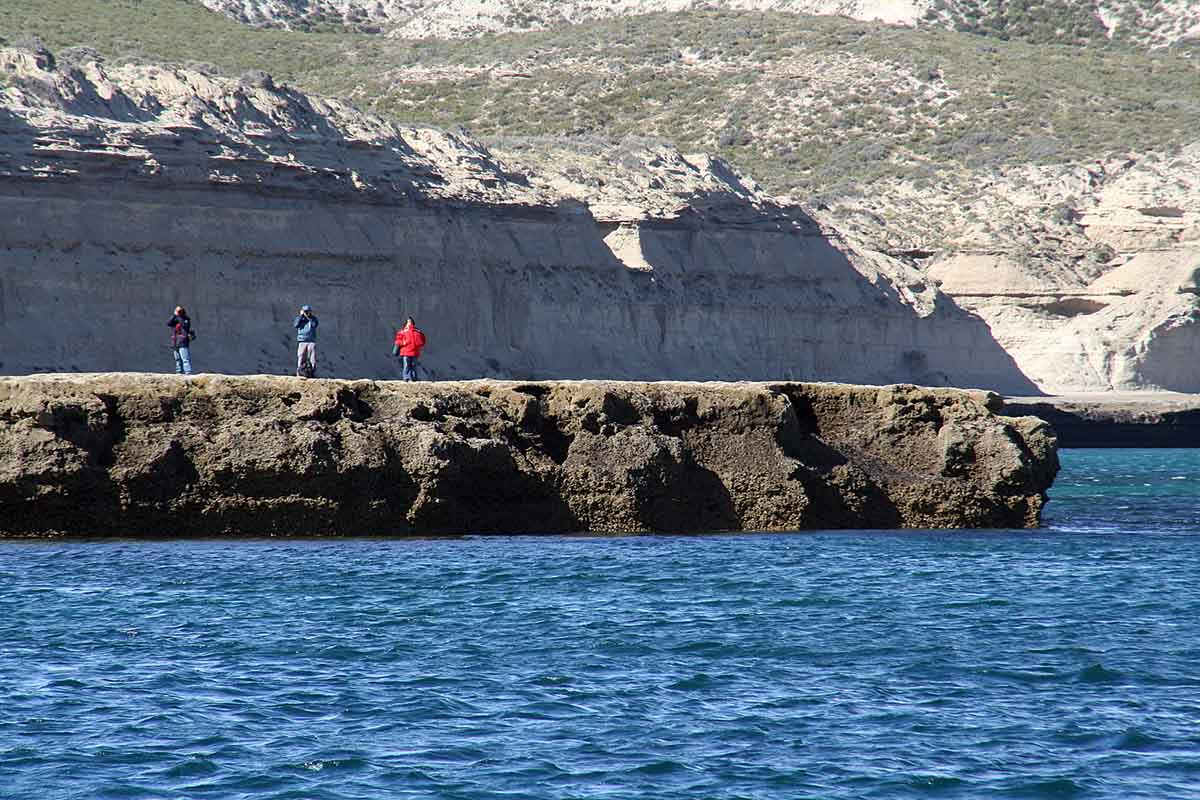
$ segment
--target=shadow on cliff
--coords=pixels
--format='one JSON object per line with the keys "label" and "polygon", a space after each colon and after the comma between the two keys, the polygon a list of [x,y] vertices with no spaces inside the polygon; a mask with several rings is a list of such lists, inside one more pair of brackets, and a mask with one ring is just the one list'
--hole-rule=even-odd
{"label": "shadow on cliff", "polygon": [[[795,379],[953,386],[990,389],[1012,394],[1036,395],[1041,393],[995,338],[985,322],[937,291],[932,311],[922,314],[908,301],[897,284],[903,275],[865,274],[857,268],[848,250],[799,207],[759,209],[728,193],[712,192],[688,198],[691,210],[677,220],[637,224],[639,267],[626,269],[630,280],[652,298],[655,291],[675,293],[685,306],[710,305],[729,314],[729,330],[713,330],[715,339],[742,338],[745,349],[768,354],[779,347],[781,334],[796,342],[788,364],[807,365],[788,377]],[[729,375],[717,369],[705,378],[775,380],[785,376],[764,373],[724,359],[713,347],[712,364],[730,369]],[[641,346],[652,351],[669,345],[669,315],[665,309],[641,334]],[[795,328],[765,333],[766,313],[789,301],[789,292],[795,299]],[[855,374],[847,352],[880,354]],[[597,223],[602,240],[619,226]],[[739,234],[766,234],[751,241],[739,241]],[[865,315],[860,320],[847,318],[847,310]],[[872,324],[886,338],[872,339]],[[612,259],[629,267],[610,246]]]}
{"label": "shadow on cliff", "polygon": [[872,477],[851,462],[845,454],[819,438],[820,424],[811,400],[800,392],[785,386],[779,388],[789,399],[793,416],[792,424],[784,426],[779,432],[777,440],[782,452],[802,464],[792,477],[800,483],[810,504],[805,514],[806,527],[820,529],[868,528],[887,529],[903,527],[903,516],[888,494]]}
{"label": "shadow on cliff", "polygon": [[[978,386],[1026,396],[1039,393],[980,320],[939,294],[934,313],[922,317],[889,280],[870,280],[801,210],[758,208],[733,192],[711,192],[687,198],[695,210],[678,220],[640,224],[636,246],[645,268],[631,268],[604,239],[620,224],[590,220],[590,213],[564,202],[562,210],[511,203],[497,207],[506,219],[523,223],[502,228],[451,207],[456,224],[430,236],[427,251],[411,239],[389,247],[354,239],[316,261],[300,254],[323,247],[329,208],[296,212],[256,241],[275,261],[255,250],[226,275],[187,229],[176,238],[156,227],[133,249],[159,245],[173,266],[164,280],[149,257],[125,256],[118,213],[103,219],[65,217],[46,224],[57,242],[112,238],[105,253],[75,255],[76,269],[46,243],[30,245],[52,253],[48,267],[70,271],[39,319],[11,332],[15,340],[44,339],[42,349],[75,352],[90,368],[161,368],[160,355],[134,345],[119,358],[67,342],[71,313],[102,279],[114,274],[128,300],[118,313],[92,322],[128,331],[129,319],[156,318],[174,291],[211,310],[222,300],[238,310],[224,319],[232,357],[223,363],[220,340],[204,338],[214,371],[259,372],[274,353],[239,343],[281,341],[280,354],[291,343],[282,290],[299,279],[344,321],[384,319],[397,312],[380,298],[425,298],[416,315],[439,319],[429,365],[454,378],[488,374],[552,377],[795,379]],[[348,363],[339,375],[394,376],[395,363],[384,350],[338,334],[338,318],[329,316],[321,355],[326,364]],[[167,132],[139,140],[162,165],[205,164],[208,157],[205,131]],[[36,131],[10,111],[0,108],[5,144],[28,155]],[[111,163],[98,162],[107,200],[157,176],[111,181]],[[222,158],[223,169],[244,170],[249,177],[263,165],[248,155],[246,163]],[[295,96],[296,115],[328,127],[302,96]],[[484,284],[464,289],[465,270],[444,265],[465,264]],[[11,228],[13,242],[26,235],[0,219],[0,238]],[[231,235],[249,230],[219,217]],[[0,286],[0,324],[5,323],[4,287]],[[229,220],[249,217],[230,204]],[[67,186],[72,197],[97,190]],[[271,210],[278,196],[255,199]],[[543,256],[547,238],[563,238]],[[305,186],[306,203],[321,195]],[[303,171],[300,167],[276,164],[271,169]],[[746,241],[742,233],[774,234]],[[341,137],[336,128],[320,127],[320,132]],[[330,234],[355,225],[329,225]],[[248,191],[221,183],[223,192]],[[406,248],[423,254],[404,260]]]}
{"label": "shadow on cliff", "polygon": [[33,146],[34,138],[40,134],[38,130],[9,108],[0,105],[0,154],[4,154],[0,161],[0,180],[11,180],[19,176],[15,174],[22,165],[22,160],[27,158]]}
{"label": "shadow on cliff", "polygon": [[[964,382],[948,380],[941,384],[927,384],[992,390],[1004,394],[1023,396],[1041,396],[1045,394],[1021,369],[1015,360],[995,338],[989,325],[978,315],[959,306],[955,300],[939,290],[936,299],[936,309],[961,319],[969,334],[976,343],[971,356],[971,363],[983,371],[979,377]],[[925,364],[924,354],[916,350],[913,355],[919,364]]]}
{"label": "shadow on cliff", "polygon": [[[39,535],[48,530],[58,533],[100,532],[122,513],[122,488],[109,472],[116,460],[116,451],[127,435],[125,422],[118,412],[115,397],[96,394],[86,399],[68,396],[47,400],[32,414],[17,414],[5,420],[16,431],[22,418],[43,436],[37,448],[24,455],[35,468],[18,480],[0,481],[0,504],[6,530],[19,535]],[[0,434],[0,454],[10,446],[4,435]]]}

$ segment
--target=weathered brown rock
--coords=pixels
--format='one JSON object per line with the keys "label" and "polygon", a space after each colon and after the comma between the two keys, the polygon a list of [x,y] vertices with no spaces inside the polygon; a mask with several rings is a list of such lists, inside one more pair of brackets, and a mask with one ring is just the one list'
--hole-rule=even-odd
{"label": "weathered brown rock", "polygon": [[941,389],[781,383],[462,382],[413,384],[283,378],[117,374],[76,376],[56,375],[0,379],[0,534],[12,536],[93,535],[320,535],[601,531],[606,532],[926,527],[1034,527],[1059,464],[1050,427],[1033,418],[998,418],[995,395]]}

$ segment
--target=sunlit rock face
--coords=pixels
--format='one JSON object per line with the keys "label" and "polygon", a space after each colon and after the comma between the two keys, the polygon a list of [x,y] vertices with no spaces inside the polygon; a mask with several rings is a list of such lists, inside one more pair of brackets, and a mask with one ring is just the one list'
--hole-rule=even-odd
{"label": "sunlit rock face", "polygon": [[789,383],[449,382],[427,383],[321,380],[273,376],[100,375],[0,377],[0,536],[357,535],[369,534],[758,531],[828,528],[959,528],[1035,526],[1058,467],[1055,437],[1040,419],[997,417],[998,395],[960,390]]}
{"label": "sunlit rock face", "polygon": [[143,66],[55,68],[47,57],[4,50],[1,63],[11,80],[0,96],[0,237],[6,248],[0,280],[0,336],[0,373],[171,369],[166,320],[176,303],[189,308],[197,335],[191,357],[200,371],[235,373],[289,372],[294,361],[292,318],[301,303],[314,306],[320,319],[319,359],[325,376],[394,377],[391,334],[411,314],[430,337],[423,363],[436,378],[806,379],[983,387],[1018,393],[1035,390],[978,316],[965,312],[910,266],[862,247],[793,206],[779,204],[722,161],[661,146],[637,146],[615,154],[547,145],[532,161],[494,154],[465,135],[392,125],[342,104],[277,86],[264,74],[233,81],[182,70]]}

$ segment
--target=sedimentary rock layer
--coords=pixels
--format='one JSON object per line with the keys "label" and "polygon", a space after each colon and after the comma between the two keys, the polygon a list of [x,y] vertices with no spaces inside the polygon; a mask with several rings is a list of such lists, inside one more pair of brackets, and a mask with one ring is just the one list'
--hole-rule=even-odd
{"label": "sedimentary rock layer", "polygon": [[404,383],[299,379],[267,376],[190,378],[129,374],[0,378],[0,534],[11,536],[92,535],[306,535],[612,532],[928,527],[1034,527],[1058,467],[1054,436],[1040,419],[996,417],[997,395],[899,385],[546,382]]}
{"label": "sedimentary rock layer", "polygon": [[796,208],[782,206],[719,160],[656,146],[629,150],[597,171],[568,151],[534,171],[514,169],[465,135],[388,124],[336,101],[308,97],[255,75],[240,83],[182,70],[138,66],[57,68],[47,55],[0,50],[0,64],[12,85],[0,92],[0,343],[0,373],[154,370],[171,367],[165,322],[176,302],[188,307],[198,336],[191,355],[199,370],[232,373],[287,372],[294,361],[291,319],[301,303],[317,307],[323,375],[378,378],[398,375],[389,349],[394,330],[412,313],[430,338],[423,363],[438,378],[804,379],[970,386],[1022,394],[1035,391],[978,317],[963,312],[912,269],[884,256],[861,251]]}

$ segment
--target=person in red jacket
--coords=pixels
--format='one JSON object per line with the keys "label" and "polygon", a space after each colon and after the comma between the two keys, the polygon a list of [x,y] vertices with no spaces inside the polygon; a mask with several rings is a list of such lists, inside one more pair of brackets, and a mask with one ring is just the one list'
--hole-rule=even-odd
{"label": "person in red jacket", "polygon": [[422,350],[426,343],[426,337],[416,326],[412,317],[408,317],[403,328],[396,333],[393,349],[393,355],[399,356],[401,360],[403,381],[417,381],[418,363]]}

